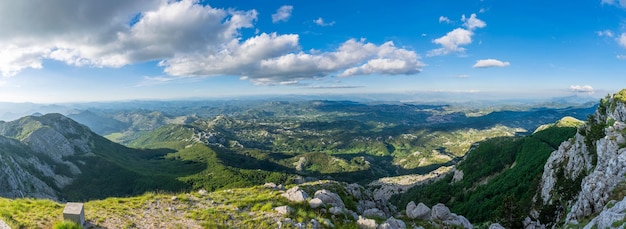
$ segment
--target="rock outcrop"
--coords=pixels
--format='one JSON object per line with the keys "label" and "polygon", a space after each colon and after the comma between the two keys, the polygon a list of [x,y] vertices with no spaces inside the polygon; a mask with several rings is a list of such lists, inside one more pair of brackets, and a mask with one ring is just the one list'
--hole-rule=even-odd
{"label": "rock outcrop", "polygon": [[[626,228],[626,197],[624,199],[618,202],[614,200],[609,203],[598,216],[593,219],[586,225],[585,225],[584,229],[599,228]],[[614,206],[608,206],[612,204]]]}
{"label": "rock outcrop", "polygon": [[286,192],[281,195],[286,198],[290,201],[297,202],[305,202],[308,197],[307,193],[305,191],[301,190],[299,186],[295,186],[295,187],[289,189],[285,191]]}
{"label": "rock outcrop", "polygon": [[427,206],[424,204],[420,202],[420,203],[416,205],[412,200],[406,207],[406,212],[405,210],[407,217],[408,217],[412,219],[429,220],[431,219],[431,209]]}
{"label": "rock outcrop", "polygon": [[41,116],[29,116],[10,122],[0,122],[0,196],[12,198],[17,197],[30,197],[58,199],[58,191],[73,182],[76,177],[82,173],[78,167],[77,161],[68,161],[68,157],[80,155],[94,155],[91,151],[93,133],[86,127],[60,114],[49,114]]}
{"label": "rock outcrop", "polygon": [[451,212],[448,207],[443,204],[439,203],[433,206],[432,209],[429,208],[424,204],[420,202],[417,206],[412,200],[406,207],[406,216],[411,219],[415,219],[434,222],[436,224],[440,223],[446,225],[456,227],[473,228],[473,225],[463,216],[452,213]]}
{"label": "rock outcrop", "polygon": [[333,206],[344,208],[345,206],[344,202],[342,200],[339,195],[330,191],[323,189],[324,190],[320,190],[316,191],[314,197],[321,200],[323,204],[327,204]]}
{"label": "rock outcrop", "polygon": [[[610,210],[605,207],[610,200],[611,194],[618,184],[625,181],[626,171],[626,101],[624,101],[626,89],[602,100],[597,110],[579,130],[575,137],[561,144],[558,149],[552,153],[544,167],[544,171],[540,184],[540,189],[536,197],[537,205],[542,206],[533,210],[530,215],[536,219],[547,214],[555,216],[547,222],[541,222],[550,225],[555,223],[576,224],[581,218],[596,214],[603,215],[604,211]],[[550,209],[557,212],[541,212],[545,209]],[[525,223],[537,225],[537,223],[529,223],[527,219]]]}

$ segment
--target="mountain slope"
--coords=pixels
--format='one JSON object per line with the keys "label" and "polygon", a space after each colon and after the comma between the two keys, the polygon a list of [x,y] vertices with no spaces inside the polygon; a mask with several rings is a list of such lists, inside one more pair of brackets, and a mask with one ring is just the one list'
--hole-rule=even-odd
{"label": "mountain slope", "polygon": [[[476,223],[492,221],[499,221],[508,228],[521,227],[521,212],[526,212],[530,210],[533,196],[537,189],[537,185],[544,165],[550,154],[560,142],[574,136],[577,127],[564,125],[572,119],[567,118],[525,137],[504,137],[494,138],[481,142],[457,165],[455,172],[440,180],[426,185],[413,188],[404,194],[392,197],[392,201],[398,206],[405,206],[409,201],[422,202],[429,204],[444,203],[454,211],[466,216],[472,222]],[[503,217],[510,220],[503,221]]]}
{"label": "mountain slope", "polygon": [[[626,179],[626,89],[602,99],[596,112],[589,117],[585,125],[581,127],[575,137],[569,141],[562,143],[556,151],[552,153],[545,166],[540,185],[541,189],[537,194],[536,208],[530,216],[546,225],[579,224],[583,225],[587,221],[608,208],[607,204],[612,200],[620,201],[624,197],[624,193],[615,195],[615,191]],[[597,224],[589,224],[590,227]]]}
{"label": "mountain slope", "polygon": [[[0,187],[0,193],[7,197],[26,196],[76,200],[135,194],[150,190],[183,190],[190,186],[176,179],[179,177],[198,172],[203,169],[204,164],[164,158],[172,150],[142,150],[132,149],[112,142],[90,131],[87,127],[59,114],[48,114],[41,116],[29,116],[10,122],[0,122],[0,167],[7,171],[3,175],[9,178],[3,181],[8,185]],[[22,192],[18,195],[13,190],[17,188]]]}

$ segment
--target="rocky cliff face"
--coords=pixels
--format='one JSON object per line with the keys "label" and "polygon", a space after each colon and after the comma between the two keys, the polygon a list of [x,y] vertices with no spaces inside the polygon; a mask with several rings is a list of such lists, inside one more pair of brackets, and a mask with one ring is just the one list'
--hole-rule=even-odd
{"label": "rocky cliff face", "polygon": [[57,114],[50,114],[39,117],[31,116],[7,123],[0,123],[0,171],[0,196],[9,197],[35,197],[57,199],[59,190],[71,183],[76,176],[81,173],[76,163],[80,162],[68,160],[70,156],[92,154],[90,140],[92,133],[87,127],[83,126],[64,116]]}
{"label": "rocky cliff face", "polygon": [[621,95],[626,95],[626,89],[602,100],[596,112],[590,116],[586,124],[580,128],[575,138],[561,144],[557,151],[553,152],[545,165],[539,192],[536,197],[537,208],[530,215],[549,225],[562,223],[569,224],[575,224],[582,223],[582,219],[599,215],[605,209],[605,205],[613,198],[621,198],[612,195],[615,188],[621,183],[625,181],[626,169],[626,103]]}

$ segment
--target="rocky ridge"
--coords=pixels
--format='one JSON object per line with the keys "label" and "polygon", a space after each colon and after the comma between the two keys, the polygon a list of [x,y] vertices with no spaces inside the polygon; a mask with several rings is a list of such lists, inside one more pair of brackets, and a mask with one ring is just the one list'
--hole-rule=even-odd
{"label": "rocky ridge", "polygon": [[86,155],[91,154],[90,132],[87,127],[83,126],[64,116],[57,114],[51,114],[38,117],[30,116],[11,122],[0,122],[0,167],[2,171],[0,175],[0,196],[9,197],[32,197],[58,199],[57,191],[71,183],[76,175],[81,173],[76,163],[68,161],[66,157],[76,155]]}
{"label": "rocky ridge", "polygon": [[[544,167],[544,171],[540,184],[540,189],[536,197],[536,201],[540,207],[532,211],[530,215],[536,220],[543,215],[543,220],[549,222],[540,222],[548,226],[564,224],[584,224],[583,220],[588,217],[601,216],[603,220],[592,219],[584,228],[595,226],[602,228],[610,224],[605,221],[608,215],[615,215],[610,212],[623,214],[623,209],[607,208],[614,189],[621,183],[625,181],[626,169],[626,102],[623,98],[626,93],[626,89],[602,100],[597,110],[578,131],[574,138],[562,143],[557,150],[552,153]],[[616,222],[625,218],[613,217]],[[555,211],[552,215],[549,211]]]}

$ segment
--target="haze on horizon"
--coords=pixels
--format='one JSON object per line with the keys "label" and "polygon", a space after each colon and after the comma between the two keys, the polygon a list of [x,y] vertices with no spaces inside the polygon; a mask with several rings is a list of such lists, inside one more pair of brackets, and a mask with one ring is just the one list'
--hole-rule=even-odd
{"label": "haze on horizon", "polygon": [[4,1],[0,2],[0,85],[0,101],[48,103],[156,99],[217,98],[240,96],[269,95],[427,94],[432,93],[474,98],[542,98],[574,95],[600,97],[623,88],[626,71],[626,3],[617,0],[575,1],[515,1],[475,0],[463,2],[449,0],[437,1],[418,1],[395,4],[380,1],[340,2],[251,1],[147,0],[128,1],[124,0],[98,1],[65,0],[60,1]]}

